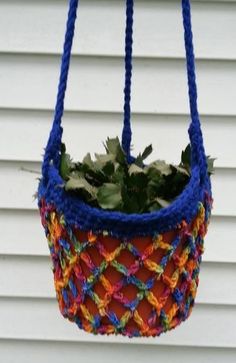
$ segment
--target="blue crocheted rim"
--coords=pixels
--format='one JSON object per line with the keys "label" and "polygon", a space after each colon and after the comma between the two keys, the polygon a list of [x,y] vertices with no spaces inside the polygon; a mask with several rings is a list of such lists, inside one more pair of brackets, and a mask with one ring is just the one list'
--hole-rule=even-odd
{"label": "blue crocheted rim", "polygon": [[153,235],[157,233],[162,233],[171,230],[184,220],[189,223],[197,213],[199,202],[204,202],[206,191],[211,197],[211,182],[209,176],[201,185],[200,180],[200,172],[198,166],[193,167],[190,180],[180,195],[167,207],[161,209],[161,210],[148,213],[136,214],[128,214],[123,212],[111,211],[93,207],[84,202],[80,197],[64,190],[64,182],[55,166],[51,165],[49,172],[49,179],[46,185],[41,178],[38,190],[38,202],[40,208],[40,202],[43,197],[47,203],[55,205],[56,209],[64,215],[67,223],[78,226],[82,230],[92,230],[95,234],[105,230],[111,235],[118,238]]}

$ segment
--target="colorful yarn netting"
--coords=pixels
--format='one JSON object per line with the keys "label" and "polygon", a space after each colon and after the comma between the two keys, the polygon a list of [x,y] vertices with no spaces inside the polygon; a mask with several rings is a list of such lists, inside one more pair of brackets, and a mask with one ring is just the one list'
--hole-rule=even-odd
{"label": "colorful yarn netting", "polygon": [[60,310],[63,316],[76,323],[78,327],[95,334],[122,334],[130,337],[137,336],[155,336],[174,328],[187,318],[190,314],[193,306],[197,288],[199,271],[203,249],[204,237],[207,231],[212,205],[212,199],[207,193],[204,202],[199,202],[197,214],[190,224],[183,221],[173,230],[162,234],[156,233],[152,236],[127,239],[118,239],[108,235],[106,231],[96,234],[91,231],[82,231],[75,225],[68,225],[63,215],[59,213],[53,205],[47,203],[42,198],[40,202],[40,210],[42,223],[45,229],[53,265],[54,280],[57,298]]}

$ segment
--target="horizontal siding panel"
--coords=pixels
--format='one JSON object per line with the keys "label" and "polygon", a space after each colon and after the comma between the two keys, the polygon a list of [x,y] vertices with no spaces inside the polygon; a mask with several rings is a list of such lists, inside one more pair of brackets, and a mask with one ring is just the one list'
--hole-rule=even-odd
{"label": "horizontal siding panel", "polygon": [[211,223],[206,237],[205,244],[205,251],[203,259],[206,261],[233,262],[236,262],[236,245],[235,241],[236,231],[236,218],[212,217]]}
{"label": "horizontal siding panel", "polygon": [[[0,3],[0,32],[6,35],[0,39],[0,51],[6,52],[61,53],[67,8],[66,1],[37,1],[32,2],[26,1],[2,1]],[[180,3],[176,1],[149,1],[136,1],[135,5],[134,44],[134,56],[160,57],[184,57],[182,20]],[[113,1],[105,0],[95,1],[80,1],[78,15],[78,21],[76,29],[73,54],[107,55],[111,56],[122,55],[124,51],[124,3],[120,0]],[[231,2],[198,2],[192,3],[192,13],[196,56],[200,58],[236,59],[236,49],[232,46],[232,42],[236,41],[236,5]]]}
{"label": "horizontal siding panel", "polygon": [[235,304],[236,300],[236,288],[235,284],[236,278],[236,264],[232,264],[206,263],[203,262],[200,273],[200,278],[198,295],[196,301],[200,303],[225,304]]}
{"label": "horizontal siding panel", "polygon": [[16,356],[18,362],[31,363],[48,363],[54,361],[61,363],[65,363],[65,357],[69,357],[70,363],[78,363],[78,356],[82,362],[89,363],[94,363],[95,360],[98,363],[119,363],[123,360],[130,363],[142,363],[147,360],[154,361],[162,361],[166,363],[180,363],[187,362],[191,356],[191,363],[208,363],[213,360],[216,363],[235,363],[236,352],[235,349],[222,349],[168,346],[154,345],[140,345],[138,340],[136,344],[107,344],[104,339],[102,344],[97,344],[82,342],[79,343],[61,342],[29,341],[25,340],[0,340],[0,354],[4,359],[4,363],[13,363]]}
{"label": "horizontal siding panel", "polygon": [[[39,173],[40,167],[39,163],[11,162],[0,162],[0,208],[17,209],[36,209],[36,202],[33,197],[37,189],[39,175],[28,172],[31,170]],[[236,169],[217,169],[215,175],[213,175],[212,180],[214,195],[214,208],[213,212],[215,215],[228,216],[236,216],[235,206],[236,204],[236,195],[233,191],[235,187],[236,177]],[[224,193],[222,193],[222,184],[224,189]]]}
{"label": "horizontal siding panel", "polygon": [[[2,243],[0,243],[0,254],[5,255],[46,256],[49,254],[47,243],[42,226],[41,226],[39,214],[35,211],[17,210],[0,210],[0,229],[2,233]],[[220,262],[236,262],[236,245],[234,236],[236,235],[236,218],[214,217],[213,215],[211,222],[205,241],[205,251],[203,257],[203,261]]]}
{"label": "horizontal siding panel", "polygon": [[215,3],[219,3],[217,2],[225,4],[226,3],[235,3],[236,1],[236,0],[192,0],[192,2],[196,3],[200,2]]}
{"label": "horizontal siding panel", "polygon": [[[27,297],[40,297],[49,298],[55,297],[55,293],[53,285],[53,275],[50,267],[51,265],[49,258],[41,257],[0,256],[0,296]],[[212,304],[226,304],[236,305],[236,287],[235,283],[236,279],[236,264],[219,264],[203,262],[200,275],[200,282],[196,301],[197,303]]]}
{"label": "horizontal siding panel", "polygon": [[4,236],[0,245],[0,254],[19,255],[28,255],[47,256],[49,252],[45,237],[44,231],[41,225],[40,218],[38,211],[16,210],[0,210],[0,229],[2,232],[2,236]]}
{"label": "horizontal siding panel", "polygon": [[[60,59],[56,56],[10,55],[2,55],[0,59],[0,108],[53,109],[58,79]],[[123,108],[123,85],[124,81],[123,58],[116,58],[77,57],[72,59],[72,63],[65,105],[67,110],[79,111],[101,111],[120,112]],[[187,84],[184,60],[173,60],[135,59],[134,64],[134,70],[132,100],[132,110],[137,113],[159,113],[178,114],[189,113],[187,94]],[[199,97],[199,110],[201,114],[224,115],[236,115],[235,97],[236,91],[236,63],[221,61],[198,61],[197,65]]]}
{"label": "horizontal siding panel", "polygon": [[[74,341],[79,342],[83,341],[96,342],[104,342],[104,336],[95,336],[79,330],[75,324],[65,321],[58,311],[56,300],[32,299],[16,299],[0,298],[0,338],[9,339],[28,339]],[[202,347],[236,347],[236,307],[232,306],[202,305],[196,305],[190,318],[175,330],[163,335],[157,339],[143,338],[137,342],[140,344],[179,345]],[[135,344],[137,340],[121,337],[110,336],[105,338],[106,343],[124,343]]]}
{"label": "horizontal siding panel", "polygon": [[[0,128],[1,132],[0,153],[0,160],[25,161],[41,161],[43,150],[47,141],[52,122],[53,112],[28,111],[20,110],[0,110]],[[187,130],[189,125],[189,117],[185,115],[149,115],[135,114],[132,117],[133,131],[133,154],[136,155],[149,144],[152,143],[153,149],[152,159],[161,158],[172,162],[179,163],[181,152],[185,147],[189,141]],[[108,136],[112,137],[121,135],[123,119],[123,115],[114,113],[91,113],[66,113],[63,120],[64,132],[63,139],[67,146],[67,148],[75,160],[81,160],[88,151],[101,153],[105,151],[102,142]],[[217,117],[201,116],[206,152],[212,156],[217,157],[215,165],[219,167],[236,167],[236,146],[235,142],[236,126],[235,118],[231,117]],[[220,138],[222,147],[219,148],[219,136]],[[96,126],[96,132],[93,131]]]}

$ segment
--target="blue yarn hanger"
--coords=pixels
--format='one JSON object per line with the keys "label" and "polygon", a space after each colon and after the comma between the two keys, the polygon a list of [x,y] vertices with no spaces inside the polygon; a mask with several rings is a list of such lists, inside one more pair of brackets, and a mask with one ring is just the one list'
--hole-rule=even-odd
{"label": "blue yarn hanger", "polygon": [[[60,157],[60,147],[63,129],[61,124],[64,108],[64,99],[66,90],[68,74],[70,63],[71,51],[78,4],[78,0],[70,0],[64,45],[63,56],[62,54],[61,69],[57,97],[53,124],[46,148],[42,168],[42,174],[45,180],[47,179],[48,169],[52,163],[59,169]],[[203,144],[203,140],[197,106],[197,92],[195,72],[195,63],[192,38],[190,0],[182,0],[182,9],[187,69],[189,102],[190,106],[191,122],[189,128],[189,133],[192,150],[192,168],[196,165],[200,165],[200,174],[203,181],[207,175],[207,162]],[[126,0],[126,21],[125,44],[125,76],[124,99],[124,120],[122,136],[122,145],[126,153],[128,162],[132,162],[133,158],[130,154],[130,148],[132,132],[131,131],[131,106],[130,108],[131,94],[132,62],[133,24],[133,8],[134,4],[133,0]]]}
{"label": "blue yarn hanger", "polygon": [[195,61],[193,45],[193,37],[191,23],[191,9],[189,0],[182,0],[182,10],[184,31],[184,35],[186,56],[187,73],[188,81],[188,89],[190,109],[191,121],[189,128],[189,133],[191,145],[192,153],[192,165],[198,164],[200,167],[200,175],[202,180],[208,177],[208,168],[206,156],[204,147],[203,143],[203,139],[199,117],[197,103],[197,91],[195,69]]}
{"label": "blue yarn hanger", "polygon": [[130,154],[130,148],[132,135],[131,126],[131,108],[130,104],[131,100],[131,89],[132,67],[132,56],[133,34],[133,9],[134,5],[133,0],[126,0],[126,19],[125,42],[125,76],[124,99],[124,119],[122,137],[122,146],[126,154],[127,160],[128,162],[132,162],[133,158]]}
{"label": "blue yarn hanger", "polygon": [[78,4],[78,0],[70,0],[69,10],[68,14],[64,44],[63,54],[62,55],[60,75],[58,89],[56,104],[54,115],[54,120],[45,151],[43,163],[42,168],[42,174],[46,182],[47,181],[48,171],[49,166],[50,168],[50,163],[53,163],[58,169],[60,161],[60,146],[62,137],[63,129],[61,126],[61,123],[64,110],[64,101],[67,84],[68,74],[70,64],[71,50],[73,41],[76,15]]}

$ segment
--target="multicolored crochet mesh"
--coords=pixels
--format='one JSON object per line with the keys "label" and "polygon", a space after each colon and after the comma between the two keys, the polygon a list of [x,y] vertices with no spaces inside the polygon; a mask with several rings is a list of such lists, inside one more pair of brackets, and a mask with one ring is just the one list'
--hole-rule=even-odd
{"label": "multicolored crochet mesh", "polygon": [[130,337],[137,336],[156,336],[166,331],[174,328],[189,316],[193,307],[198,283],[199,268],[203,251],[203,239],[207,231],[211,211],[212,201],[208,194],[204,203],[199,202],[198,213],[189,225],[184,220],[172,231],[147,237],[141,237],[120,240],[112,237],[105,231],[95,235],[92,231],[85,232],[74,226],[68,225],[63,215],[57,212],[55,206],[46,203],[42,198],[40,202],[40,210],[42,222],[48,241],[53,266],[54,280],[57,298],[62,315],[75,323],[84,330],[96,334],[122,334]]}

